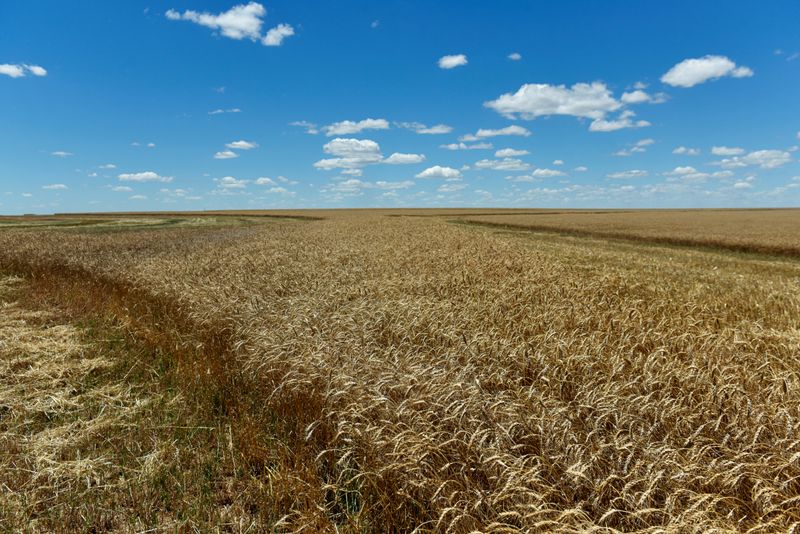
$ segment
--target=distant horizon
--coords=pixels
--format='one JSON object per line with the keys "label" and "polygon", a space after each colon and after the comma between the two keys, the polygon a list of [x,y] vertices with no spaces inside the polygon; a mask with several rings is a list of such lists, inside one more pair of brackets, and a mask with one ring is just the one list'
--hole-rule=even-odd
{"label": "distant horizon", "polygon": [[800,207],[800,103],[795,95],[800,84],[800,2],[782,0],[757,5],[740,0],[725,3],[680,1],[666,3],[592,2],[587,0],[552,3],[415,2],[354,0],[347,3],[227,0],[160,0],[119,3],[91,2],[76,7],[54,0],[44,0],[34,10],[25,1],[0,4],[0,114],[0,215],[25,215],[260,210],[393,209],[725,209]]}

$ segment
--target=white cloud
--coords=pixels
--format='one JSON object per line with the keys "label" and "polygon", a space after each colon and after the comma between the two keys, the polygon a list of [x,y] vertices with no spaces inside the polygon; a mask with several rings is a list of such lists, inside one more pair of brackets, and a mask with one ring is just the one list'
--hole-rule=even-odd
{"label": "white cloud", "polygon": [[537,178],[550,178],[555,177],[566,176],[566,174],[562,171],[554,169],[540,168],[536,168],[531,174],[532,177]]}
{"label": "white cloud", "polygon": [[780,167],[792,161],[791,153],[786,151],[776,150],[757,150],[742,156],[735,156],[721,160],[715,164],[727,169],[753,166],[757,166],[763,169],[772,169]]}
{"label": "white cloud", "polygon": [[161,176],[152,171],[143,171],[145,172],[119,174],[117,178],[121,181],[142,182],[162,182],[166,183],[170,182],[174,179],[169,176]]}
{"label": "white cloud", "polygon": [[441,193],[449,193],[456,192],[462,190],[466,188],[466,184],[456,183],[448,183],[440,185],[436,190]]}
{"label": "white cloud", "polygon": [[268,31],[262,40],[262,44],[266,46],[281,46],[286,38],[294,35],[295,33],[294,28],[288,24],[282,23]]}
{"label": "white cloud", "polygon": [[714,155],[721,156],[734,156],[743,154],[746,151],[742,148],[737,147],[717,146],[713,146],[710,152]]}
{"label": "white cloud", "polygon": [[230,150],[226,150],[222,151],[219,151],[214,154],[213,158],[216,159],[231,159],[239,157],[240,156],[236,153]]}
{"label": "white cloud", "polygon": [[362,194],[363,190],[370,189],[389,191],[394,191],[402,189],[407,189],[414,186],[415,182],[408,180],[396,182],[387,181],[367,182],[354,178],[341,181],[325,186],[323,191],[336,193],[342,195],[358,195]]}
{"label": "white cloud", "polygon": [[508,148],[503,149],[495,151],[495,157],[500,158],[517,157],[526,155],[530,154],[528,150],[523,150]]}
{"label": "white cloud", "polygon": [[558,115],[565,115],[598,120],[604,118],[607,113],[615,111],[621,108],[623,104],[614,98],[607,86],[601,82],[578,83],[569,88],[564,85],[534,84],[524,84],[514,94],[508,93],[504,94],[492,101],[485,102],[484,105],[511,119],[518,117],[531,120],[541,116]]}
{"label": "white cloud", "polygon": [[443,69],[451,69],[460,66],[466,65],[468,62],[466,55],[462,54],[456,55],[446,55],[442,57],[438,60],[438,66]]}
{"label": "white cloud", "polygon": [[416,184],[410,180],[406,180],[404,181],[395,182],[387,181],[379,181],[375,182],[374,187],[378,189],[385,190],[389,190],[406,189],[414,186]]}
{"label": "white cloud", "polygon": [[61,183],[57,184],[54,184],[43,186],[42,189],[47,190],[65,190],[69,188],[64,184],[59,184]]}
{"label": "white cloud", "polygon": [[753,71],[746,66],[738,66],[731,60],[725,56],[713,55],[708,55],[700,58],[687,59],[675,65],[660,78],[662,82],[672,86],[688,88],[712,80],[727,76],[740,78],[753,76]]}
{"label": "white cloud", "polygon": [[418,134],[434,135],[451,133],[453,129],[451,126],[443,124],[439,124],[429,127],[422,123],[416,122],[401,122],[395,123],[397,127],[411,130]]}
{"label": "white cloud", "polygon": [[505,158],[500,160],[494,160],[484,159],[475,163],[475,167],[481,169],[485,169],[509,171],[522,171],[530,169],[531,165],[518,159],[510,158]]}
{"label": "white cloud", "polygon": [[24,77],[25,73],[24,69],[21,65],[7,64],[0,64],[0,74],[1,74],[15,78]]}
{"label": "white cloud", "polygon": [[112,164],[104,164],[99,166],[100,169],[116,169],[116,165]]}
{"label": "white cloud", "polygon": [[374,20],[370,25],[370,27],[374,29],[379,27],[380,23],[380,21],[378,20]]}
{"label": "white cloud", "polygon": [[417,178],[435,178],[456,179],[461,177],[461,173],[456,169],[450,167],[435,165],[424,170],[416,175]]}
{"label": "white cloud", "polygon": [[552,162],[553,165],[559,166],[564,164],[564,161],[559,159],[557,159]]}
{"label": "white cloud", "polygon": [[38,77],[42,77],[47,75],[47,70],[42,67],[37,65],[15,64],[0,64],[0,74],[8,76],[12,78],[18,78],[26,76],[26,72]]}
{"label": "white cloud", "polygon": [[682,155],[696,156],[700,154],[700,149],[696,148],[691,148],[683,146],[679,146],[672,151],[673,154]]}
{"label": "white cloud", "polygon": [[522,59],[522,55],[521,54],[517,52],[513,52],[507,56],[508,58],[509,59],[513,61],[518,61]]}
{"label": "white cloud", "polygon": [[120,192],[131,192],[134,190],[130,187],[126,186],[117,186],[110,188],[113,190],[111,191]]}
{"label": "white cloud", "polygon": [[671,171],[664,174],[677,176],[684,175],[695,174],[699,172],[693,166],[679,166]]}
{"label": "white cloud", "polygon": [[748,189],[753,187],[752,183],[749,181],[738,181],[734,183],[733,187],[736,189]]}
{"label": "white cloud", "polygon": [[134,195],[130,197],[129,196],[129,200],[145,200],[148,198],[144,195]]}
{"label": "white cloud", "polygon": [[579,166],[574,169],[577,172],[584,172],[588,171],[588,167],[584,166]]}
{"label": "white cloud", "polygon": [[70,152],[62,151],[55,151],[50,153],[52,156],[59,157],[63,158],[73,156],[74,154]]}
{"label": "white cloud", "polygon": [[236,5],[227,11],[216,14],[186,10],[182,14],[173,9],[168,10],[165,15],[169,20],[186,20],[218,31],[224,36],[235,40],[248,39],[252,41],[259,41],[266,46],[280,46],[285,38],[294,34],[293,28],[287,24],[280,24],[270,30],[262,38],[261,31],[263,24],[262,18],[266,15],[266,9],[259,3],[253,1],[246,4]]}
{"label": "white cloud", "polygon": [[440,148],[451,150],[469,150],[488,149],[492,149],[493,147],[492,143],[485,142],[466,144],[463,141],[458,143],[452,143],[444,145],[440,145]]}
{"label": "white cloud", "polygon": [[650,122],[643,120],[634,121],[632,118],[636,115],[632,110],[626,110],[621,113],[617,119],[608,120],[604,119],[595,119],[590,125],[589,130],[593,132],[609,132],[627,128],[638,128],[650,126]]}
{"label": "white cloud", "polygon": [[261,177],[257,179],[253,182],[257,185],[277,185],[277,183],[272,179],[268,177]]}
{"label": "white cloud", "polygon": [[474,134],[468,134],[460,137],[459,141],[476,141],[482,139],[500,136],[520,136],[527,137],[531,135],[531,132],[526,128],[516,125],[511,125],[500,129],[480,129]]}
{"label": "white cloud", "polygon": [[227,113],[239,113],[242,111],[238,108],[232,108],[228,109],[216,109],[209,112],[207,113],[210,115],[215,115]]}
{"label": "white cloud", "polygon": [[626,179],[646,177],[649,173],[645,170],[634,169],[634,170],[623,171],[609,174],[606,176],[611,179]]}
{"label": "white cloud", "polygon": [[323,150],[326,153],[337,157],[320,160],[313,165],[317,168],[327,170],[338,168],[358,168],[370,164],[378,163],[382,160],[382,156],[379,145],[374,141],[366,139],[337,138],[324,145]]}
{"label": "white cloud", "polygon": [[659,104],[666,102],[668,98],[665,93],[658,93],[654,95],[650,95],[642,89],[636,89],[630,92],[624,92],[620,99],[623,103],[632,105],[644,103]]}
{"label": "white cloud", "polygon": [[233,149],[244,150],[249,150],[258,147],[258,143],[240,140],[225,144],[227,148]]}
{"label": "white cloud", "polygon": [[214,179],[220,189],[243,189],[249,181],[247,180],[239,180],[234,177],[230,176],[226,176],[219,179]]}
{"label": "white cloud", "polygon": [[628,148],[620,150],[612,154],[612,155],[625,157],[633,155],[635,153],[641,153],[646,152],[646,147],[651,145],[655,142],[653,139],[647,138],[648,139],[643,139],[635,143]]}
{"label": "white cloud", "polygon": [[152,142],[148,142],[146,146],[149,148],[155,148],[156,146],[156,144]]}
{"label": "white cloud", "polygon": [[318,134],[319,130],[316,124],[306,121],[294,121],[288,124],[292,125],[290,126],[295,126],[304,128],[307,134],[314,135]]}
{"label": "white cloud", "polygon": [[389,124],[387,120],[383,119],[376,119],[368,118],[357,122],[346,120],[322,127],[327,136],[355,134],[365,130],[384,130],[389,128]]}
{"label": "white cloud", "polygon": [[420,163],[425,160],[425,156],[420,154],[415,154],[393,153],[387,158],[383,160],[383,163],[390,164],[409,164]]}

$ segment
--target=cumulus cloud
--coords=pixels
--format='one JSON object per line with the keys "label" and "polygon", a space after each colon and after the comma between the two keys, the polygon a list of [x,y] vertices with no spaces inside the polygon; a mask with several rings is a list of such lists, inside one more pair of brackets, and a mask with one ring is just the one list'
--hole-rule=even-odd
{"label": "cumulus cloud", "polygon": [[295,126],[304,128],[307,134],[314,135],[318,134],[319,130],[316,124],[306,121],[294,121],[288,124],[292,125],[290,126]]}
{"label": "cumulus cloud", "polygon": [[509,59],[513,61],[518,61],[522,59],[522,55],[521,54],[517,52],[513,52],[507,56],[508,58]]}
{"label": "cumulus cloud", "polygon": [[615,111],[621,108],[623,104],[614,98],[611,92],[603,82],[594,82],[592,83],[578,83],[569,88],[564,85],[534,84],[524,84],[514,93],[506,93],[494,100],[485,102],[484,105],[511,119],[518,117],[531,120],[541,116],[558,115],[566,115],[597,120],[604,118],[607,113]]}
{"label": "cumulus cloud", "polygon": [[727,57],[718,55],[707,55],[699,58],[686,59],[675,65],[660,78],[662,82],[672,86],[687,88],[712,80],[718,79],[722,77],[728,77],[740,78],[753,76],[753,72],[750,68],[743,66],[738,66]]}
{"label": "cumulus cloud", "polygon": [[387,158],[383,160],[383,163],[390,164],[409,164],[420,163],[425,160],[425,156],[421,154],[413,154],[397,153],[393,153]]}
{"label": "cumulus cloud", "polygon": [[623,171],[607,174],[607,177],[611,179],[626,179],[639,178],[648,176],[648,171],[644,170],[635,169],[633,170]]}
{"label": "cumulus cloud", "polygon": [[455,55],[446,55],[442,57],[438,60],[438,66],[442,69],[451,69],[456,67],[465,65],[468,63],[467,56],[463,54],[459,54]]}
{"label": "cumulus cloud", "polygon": [[453,143],[442,145],[439,147],[448,150],[469,150],[490,149],[494,148],[492,144],[493,143],[483,142],[467,144],[463,142]]}
{"label": "cumulus cloud", "polygon": [[397,127],[411,130],[418,134],[433,135],[446,134],[452,132],[453,128],[451,126],[443,124],[439,124],[429,127],[422,123],[416,122],[401,122],[395,123]]}
{"label": "cumulus cloud", "polygon": [[248,180],[241,180],[231,176],[226,176],[219,179],[214,179],[218,187],[222,189],[242,189],[246,187]]}
{"label": "cumulus cloud", "polygon": [[500,129],[480,129],[474,134],[468,134],[460,137],[459,141],[476,141],[482,139],[500,136],[520,136],[527,137],[531,135],[531,132],[525,128],[517,125],[511,125]]}
{"label": "cumulus cloud", "polygon": [[524,171],[530,169],[531,165],[518,159],[510,158],[502,158],[504,159],[494,160],[484,159],[475,163],[475,167],[479,169],[484,169],[508,171]]}
{"label": "cumulus cloud", "polygon": [[456,179],[460,178],[461,174],[459,170],[450,167],[435,165],[424,170],[416,175],[416,178],[433,178]]}
{"label": "cumulus cloud", "polygon": [[523,150],[508,148],[503,149],[495,151],[495,157],[500,158],[504,158],[524,156],[529,154],[529,150]]}
{"label": "cumulus cloud", "polygon": [[65,190],[69,188],[64,184],[58,183],[59,184],[55,184],[47,185],[43,186],[42,189],[47,190]]}
{"label": "cumulus cloud", "polygon": [[623,103],[632,105],[644,103],[659,104],[666,102],[668,97],[665,93],[658,93],[654,95],[651,95],[643,90],[643,88],[638,88],[632,91],[623,93],[620,99]]}
{"label": "cumulus cloud", "polygon": [[623,111],[616,119],[607,120],[605,119],[595,119],[590,125],[589,130],[593,132],[609,132],[629,128],[638,128],[650,126],[650,122],[643,120],[633,120],[635,113],[630,110]]}
{"label": "cumulus cloud", "polygon": [[217,14],[187,10],[182,13],[170,8],[165,14],[169,20],[185,20],[218,31],[224,36],[236,40],[249,39],[254,42],[259,41],[266,46],[280,46],[285,38],[294,34],[294,30],[289,24],[281,24],[271,29],[262,37],[261,33],[263,24],[263,18],[266,14],[266,10],[260,3],[254,2],[237,5],[226,11]]}
{"label": "cumulus cloud", "polygon": [[379,144],[374,141],[366,139],[362,140],[349,138],[336,138],[329,142],[323,146],[323,152],[336,157],[320,160],[313,165],[317,168],[327,170],[337,168],[351,169],[362,167],[369,164],[379,163],[382,159],[382,155]]}
{"label": "cumulus cloud", "polygon": [[682,155],[696,156],[700,154],[700,149],[696,148],[691,148],[683,146],[680,146],[675,148],[672,152],[673,154]]}
{"label": "cumulus cloud", "polygon": [[169,176],[161,176],[155,172],[151,171],[143,171],[145,172],[119,174],[117,178],[121,181],[140,182],[162,182],[166,183],[170,182],[174,179]]}
{"label": "cumulus cloud", "polygon": [[261,41],[266,46],[281,46],[286,38],[294,35],[295,33],[294,28],[288,24],[282,23],[268,31]]}
{"label": "cumulus cloud", "polygon": [[357,122],[346,120],[322,127],[327,136],[355,134],[365,130],[384,130],[389,128],[389,124],[387,120],[383,119],[376,119],[368,118]]}
{"label": "cumulus cloud", "polygon": [[655,143],[654,139],[646,138],[648,139],[643,139],[631,145],[627,149],[622,149],[612,154],[612,155],[617,156],[621,156],[625,157],[630,156],[636,153],[641,153],[646,152],[647,147]]}
{"label": "cumulus cloud", "polygon": [[223,151],[219,151],[214,154],[213,158],[216,159],[231,159],[239,157],[239,155],[231,150],[225,150]]}
{"label": "cumulus cloud", "polygon": [[772,169],[780,167],[789,163],[792,161],[791,153],[787,151],[775,150],[757,150],[741,156],[735,156],[723,159],[714,163],[726,169],[737,168],[741,168],[751,166],[757,166],[763,169]]}
{"label": "cumulus cloud", "polygon": [[231,149],[245,150],[249,150],[255,148],[259,146],[257,143],[243,140],[228,143],[224,146]]}
{"label": "cumulus cloud", "polygon": [[64,151],[55,151],[50,153],[52,156],[57,157],[63,158],[73,156],[74,154],[70,152]]}
{"label": "cumulus cloud", "polygon": [[119,192],[131,192],[134,190],[130,187],[126,186],[116,186],[111,188],[112,191]]}
{"label": "cumulus cloud", "polygon": [[24,77],[28,73],[38,77],[42,77],[47,75],[47,70],[38,65],[16,64],[0,64],[0,74],[8,76],[12,78],[17,78]]}
{"label": "cumulus cloud", "polygon": [[713,146],[710,152],[714,155],[721,156],[734,156],[743,154],[746,151],[742,148],[737,147],[717,146]]}

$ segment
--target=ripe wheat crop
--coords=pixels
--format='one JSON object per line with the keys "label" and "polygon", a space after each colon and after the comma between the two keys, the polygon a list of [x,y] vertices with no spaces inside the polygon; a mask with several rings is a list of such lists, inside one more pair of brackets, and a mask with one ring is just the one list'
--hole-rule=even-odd
{"label": "ripe wheat crop", "polygon": [[[29,229],[0,231],[0,266],[34,283],[56,287],[63,279],[76,289],[58,289],[77,306],[101,308],[113,300],[132,330],[181,356],[188,402],[202,406],[223,420],[217,431],[234,453],[233,469],[217,475],[220,488],[246,504],[237,509],[257,530],[366,532],[800,531],[800,263],[792,258],[452,224],[453,216],[403,217],[401,212],[320,212],[302,219],[271,219],[267,224],[140,229],[116,234]],[[798,248],[793,231],[766,216],[761,235],[728,231],[736,225],[727,220],[707,232],[713,238]],[[465,216],[461,220],[524,225],[550,215]],[[674,234],[685,230],[668,212],[647,215]],[[641,239],[660,236],[647,228],[632,230]],[[556,229],[597,228],[552,222]],[[599,215],[620,225],[623,215]]]}

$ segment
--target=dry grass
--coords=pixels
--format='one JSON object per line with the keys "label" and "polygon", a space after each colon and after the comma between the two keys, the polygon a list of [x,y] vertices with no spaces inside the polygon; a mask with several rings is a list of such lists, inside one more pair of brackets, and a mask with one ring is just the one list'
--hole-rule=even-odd
{"label": "dry grass", "polygon": [[702,210],[566,211],[558,212],[546,211],[523,213],[511,211],[486,214],[477,213],[466,215],[457,214],[462,220],[472,223],[544,231],[552,231],[599,237],[609,237],[683,245],[701,245],[740,251],[773,254],[800,255],[800,209],[730,210]]}
{"label": "dry grass", "polygon": [[397,218],[381,212],[342,212],[320,220],[286,220],[259,227],[147,231],[97,235],[9,232],[0,235],[0,265],[28,275],[34,286],[52,287],[53,280],[69,280],[59,294],[74,307],[111,307],[131,331],[174,354],[183,397],[217,419],[236,469],[211,475],[214,484],[228,483],[258,530],[493,532],[668,531],[783,531],[800,529],[800,265],[792,260],[584,238],[457,226],[437,218]]}

